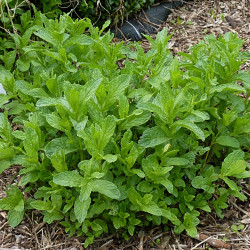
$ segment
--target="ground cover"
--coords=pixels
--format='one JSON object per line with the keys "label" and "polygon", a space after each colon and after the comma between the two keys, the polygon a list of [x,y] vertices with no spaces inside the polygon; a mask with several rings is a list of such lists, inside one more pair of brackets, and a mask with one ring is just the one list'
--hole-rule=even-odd
{"label": "ground cover", "polygon": [[[225,2],[198,2],[192,6],[191,13],[196,14],[192,20],[184,20],[191,16],[187,14],[186,8],[182,9],[184,16],[182,16],[178,13],[179,19],[175,17],[168,20],[168,28],[177,30],[177,37],[170,40],[170,48],[179,53],[179,47],[187,46],[188,39],[184,39],[194,30],[201,30],[201,35],[197,36],[191,35],[193,44],[203,36],[203,32],[207,29],[206,33],[220,34],[222,27],[225,31],[232,30],[232,22],[226,21],[226,15],[224,20],[220,14],[226,14],[221,10],[234,11],[236,2],[223,1]],[[19,240],[20,245],[38,248],[57,248],[62,249],[74,247],[82,249],[82,238],[65,239],[65,235],[60,227],[48,226],[41,222],[41,215],[33,213],[35,220],[28,218],[19,226],[15,229],[10,229],[6,223],[6,212],[1,212],[2,219],[3,223],[1,228],[3,231],[2,239],[5,239],[1,246],[6,247],[16,244]],[[215,214],[207,215],[209,214],[202,214],[201,224],[197,231],[206,235],[223,239],[229,243],[234,243],[235,247],[248,249],[249,217],[249,206],[248,201],[244,202],[240,202],[234,198],[229,201],[230,206],[228,209],[224,220],[219,220]],[[96,241],[95,249],[99,246],[103,246],[103,249],[121,249],[125,248],[130,249],[134,247],[141,249],[161,248],[165,247],[170,249],[176,247],[182,248],[189,247],[194,247],[197,243],[183,234],[179,237],[172,233],[163,233],[161,228],[157,227],[140,233],[138,237],[132,238],[129,242],[125,242],[115,235],[108,236]],[[233,27],[243,38],[247,39],[244,49],[249,48],[249,37],[247,27],[247,14],[247,12],[244,17],[244,8],[248,2],[243,2],[244,6],[239,4],[238,12],[234,14],[232,18],[240,17],[243,22],[242,26]],[[16,173],[14,168],[3,173],[1,181],[2,187],[2,191],[7,182],[13,182],[12,175]],[[243,188],[244,193],[249,197],[248,190],[248,183],[243,180],[240,184]],[[206,24],[200,22],[201,16],[205,14],[207,18]],[[148,42],[143,42],[144,49],[148,48]],[[246,63],[244,66],[246,70],[248,66]],[[211,26],[206,27],[210,21]],[[210,6],[214,10],[212,13]],[[200,14],[198,10],[203,10]],[[186,31],[190,28],[190,33]],[[211,218],[214,218],[213,222],[211,222]],[[198,8],[195,12],[195,6]],[[232,229],[228,230],[232,225]],[[54,230],[58,227],[58,231]],[[193,22],[193,28],[191,22]],[[199,249],[198,247],[193,249]]]}

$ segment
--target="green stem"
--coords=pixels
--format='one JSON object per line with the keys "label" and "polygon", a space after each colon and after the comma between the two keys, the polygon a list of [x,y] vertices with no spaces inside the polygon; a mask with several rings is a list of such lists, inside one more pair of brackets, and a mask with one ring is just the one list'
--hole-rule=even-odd
{"label": "green stem", "polygon": [[80,158],[82,162],[84,159],[84,154],[82,144],[82,139],[78,137],[78,140],[80,148],[80,153],[79,151],[80,154]]}
{"label": "green stem", "polygon": [[102,160],[100,160],[99,163],[99,172],[102,172]]}
{"label": "green stem", "polygon": [[247,107],[247,105],[249,96],[248,93],[244,101],[245,107]]}
{"label": "green stem", "polygon": [[[223,128],[223,126],[218,132],[215,137],[212,141],[210,145],[210,148],[206,155],[203,166],[202,167],[202,168],[207,164],[208,160],[208,157],[210,153],[213,146],[214,145],[217,138],[221,132]],[[212,157],[209,158],[210,160],[211,158]]]}

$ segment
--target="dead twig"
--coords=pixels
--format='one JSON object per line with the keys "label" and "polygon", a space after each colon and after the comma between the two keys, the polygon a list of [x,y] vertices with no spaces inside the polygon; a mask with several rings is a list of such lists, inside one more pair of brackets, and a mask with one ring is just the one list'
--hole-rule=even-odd
{"label": "dead twig", "polygon": [[99,249],[100,250],[105,250],[113,241],[113,239],[112,239],[108,241],[103,244]]}
{"label": "dead twig", "polygon": [[192,248],[192,250],[197,248],[200,245],[206,242],[207,243],[211,246],[218,248],[220,248],[231,249],[232,245],[224,242],[224,241],[217,239],[216,239],[211,236],[209,237],[203,234],[199,233],[198,233],[196,237],[197,240],[202,241],[202,242],[197,245],[196,246]]}
{"label": "dead twig", "polygon": [[144,232],[142,231],[140,231],[138,236],[140,237],[140,241],[138,249],[141,250],[143,250],[144,240]]}
{"label": "dead twig", "polygon": [[240,207],[232,201],[229,202],[236,208],[246,215],[249,216],[250,216],[250,213],[246,211]]}

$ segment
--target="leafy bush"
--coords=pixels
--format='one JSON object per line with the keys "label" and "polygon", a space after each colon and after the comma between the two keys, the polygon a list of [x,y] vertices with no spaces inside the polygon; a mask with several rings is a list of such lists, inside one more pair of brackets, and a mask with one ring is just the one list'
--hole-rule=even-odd
{"label": "leafy bush", "polygon": [[21,21],[16,22],[17,18],[19,20],[21,15],[23,14],[25,9],[27,10],[27,5],[25,1],[21,2],[20,4],[18,0],[11,0],[7,1],[1,1],[0,4],[0,37],[5,37],[11,32],[16,33],[20,25],[15,25]]}
{"label": "leafy bush", "polygon": [[82,17],[86,17],[90,18],[93,22],[98,24],[99,26],[103,24],[108,19],[112,20],[112,23],[116,24],[119,22],[123,22],[123,19],[127,18],[132,15],[139,11],[144,7],[148,7],[157,1],[153,0],[141,0],[137,1],[131,0],[126,1],[118,0],[109,0],[103,1],[101,4],[101,1],[93,0],[89,0],[91,1],[80,1],[80,4],[78,10],[77,8],[77,13]]}
{"label": "leafy bush", "polygon": [[89,18],[92,22],[100,27],[104,24],[107,19],[111,20],[113,24],[116,24],[123,21],[123,19],[136,13],[144,7],[148,7],[158,1],[152,0],[141,0],[137,1],[131,0],[126,1],[118,0],[108,0],[104,1],[94,0],[85,0],[75,1],[57,0],[53,1],[45,0],[32,0],[36,7],[49,17],[52,18],[59,15],[62,11],[70,13],[75,17],[82,18]]}
{"label": "leafy bush", "polygon": [[[139,11],[144,7],[148,7],[158,1],[152,0],[145,0],[135,1],[131,0],[127,1],[115,0],[100,1],[94,0],[87,1],[83,0],[79,1],[53,0],[55,1],[45,0],[35,0],[29,1],[10,0],[8,1],[1,1],[0,4],[0,35],[5,37],[9,32],[20,33],[22,34],[22,29],[21,21],[23,19],[22,15],[33,17],[33,13],[32,10],[34,6],[49,18],[58,18],[60,14],[65,13],[69,13],[73,16],[77,18],[90,18],[92,22],[100,27],[104,24],[106,20],[110,19],[112,21],[113,25],[119,22],[123,22],[124,18],[132,15]],[[25,27],[30,23],[26,21],[26,25],[22,23]]]}
{"label": "leafy bush", "polygon": [[[61,16],[60,20],[50,20],[36,11],[32,26],[27,28],[23,36],[13,35],[15,45],[12,49],[0,48],[5,53],[15,53],[15,57],[0,64],[0,80],[8,95],[0,95],[1,112],[0,117],[0,173],[13,165],[23,166],[19,173],[22,177],[17,186],[7,186],[7,197],[0,200],[0,209],[9,210],[8,218],[10,225],[14,227],[20,223],[26,210],[33,209],[41,210],[45,222],[50,223],[58,219],[69,233],[87,236],[85,246],[91,244],[96,236],[120,229],[125,238],[133,235],[136,229],[144,226],[163,225],[174,227],[176,234],[186,230],[189,235],[196,237],[200,211],[210,212],[212,208],[222,217],[222,209],[227,207],[227,198],[232,195],[243,201],[247,198],[241,191],[239,180],[250,177],[249,168],[246,162],[249,158],[249,126],[250,118],[248,101],[250,72],[239,71],[240,67],[249,57],[249,53],[240,52],[243,41],[231,32],[217,39],[211,35],[190,49],[190,53],[181,53],[181,59],[175,58],[167,48],[169,37],[166,30],[159,32],[155,40],[147,36],[153,47],[146,54],[137,42],[129,46],[111,43],[113,37],[109,32],[102,34],[103,29],[93,28],[89,19],[73,21],[69,16]],[[83,34],[87,28],[91,36]],[[27,194],[25,199],[19,188]],[[240,97],[243,92],[246,98]]]}

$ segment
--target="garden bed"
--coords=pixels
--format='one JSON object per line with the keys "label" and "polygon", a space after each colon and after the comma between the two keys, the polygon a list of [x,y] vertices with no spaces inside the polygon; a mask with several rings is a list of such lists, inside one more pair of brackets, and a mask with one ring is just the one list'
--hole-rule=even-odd
{"label": "garden bed", "polygon": [[[244,194],[248,197],[248,201],[242,202],[234,198],[230,198],[228,202],[229,207],[223,212],[225,216],[224,219],[219,219],[215,212],[207,213],[203,212],[200,216],[201,223],[198,227],[199,237],[199,241],[189,237],[183,233],[177,237],[172,231],[164,233],[161,227],[150,228],[146,228],[128,241],[124,241],[118,234],[106,235],[101,238],[95,240],[93,245],[88,249],[137,249],[141,250],[146,249],[202,249],[212,247],[211,239],[218,239],[215,246],[225,248],[232,247],[236,249],[249,249],[250,245],[249,241],[250,227],[249,186],[246,179],[240,183]],[[217,36],[220,34],[224,34],[229,31],[237,32],[241,38],[246,40],[243,47],[244,51],[250,51],[250,26],[249,1],[245,0],[229,1],[197,1],[188,3],[178,10],[171,14],[166,23],[169,33],[174,32],[168,46],[175,54],[182,51],[187,51],[188,47],[198,43],[206,34],[213,34]],[[37,212],[32,212],[26,217],[22,223],[15,228],[11,228],[7,222],[7,213],[4,211],[0,211],[0,248],[23,249],[83,249],[83,242],[84,237],[74,237],[68,238],[62,227],[57,223],[53,223],[49,225],[42,222],[42,216]],[[16,166],[10,168],[1,174],[0,185],[0,198],[4,197],[6,185],[17,181],[19,177],[16,174],[20,167]],[[150,43],[144,39],[141,44],[146,51],[150,48]],[[249,62],[243,65],[242,69],[249,70]]]}

